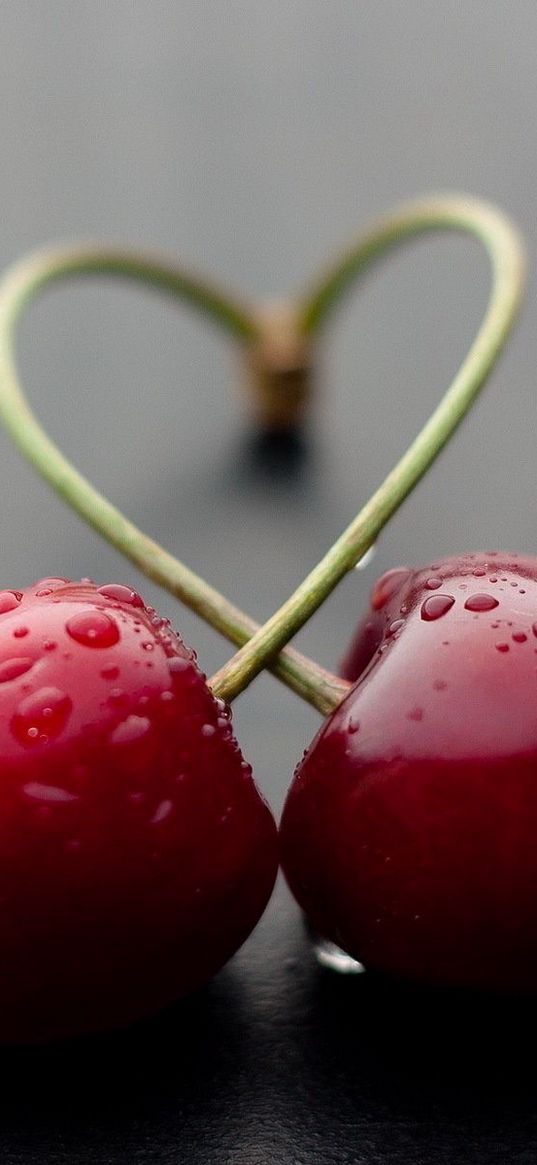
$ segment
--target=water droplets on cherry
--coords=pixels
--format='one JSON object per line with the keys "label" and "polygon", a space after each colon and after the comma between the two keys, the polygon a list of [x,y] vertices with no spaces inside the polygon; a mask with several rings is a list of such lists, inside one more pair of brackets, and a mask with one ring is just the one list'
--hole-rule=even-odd
{"label": "water droplets on cherry", "polygon": [[420,613],[423,620],[428,622],[435,621],[447,614],[454,604],[455,600],[453,596],[446,594],[439,594],[437,593],[425,599],[422,604]]}
{"label": "water droplets on cherry", "polygon": [[144,604],[142,599],[138,592],[127,586],[122,584],[107,584],[98,588],[98,593],[106,597],[136,608],[143,608]]}
{"label": "water droplets on cherry", "polygon": [[159,825],[168,819],[172,813],[174,808],[173,803],[170,799],[163,799],[157,807],[150,821],[150,825]]}
{"label": "water droplets on cherry", "polygon": [[11,728],[16,738],[23,744],[47,743],[49,739],[57,737],[64,729],[72,709],[72,702],[69,696],[59,688],[50,686],[41,688],[23,699],[20,703],[11,720]]}
{"label": "water droplets on cherry", "polygon": [[466,609],[472,612],[487,612],[496,608],[499,604],[499,600],[493,596],[486,593],[477,593],[470,596],[466,601],[464,605]]}
{"label": "water droplets on cherry", "polygon": [[8,591],[0,591],[0,614],[7,613],[17,608],[22,599],[22,593],[17,591]]}
{"label": "water droplets on cherry", "polygon": [[150,720],[146,717],[142,717],[132,714],[118,724],[109,735],[110,743],[114,745],[121,745],[134,743],[145,737],[151,726]]}
{"label": "water droplets on cherry", "polygon": [[115,620],[104,611],[83,611],[67,619],[65,626],[66,632],[72,639],[84,646],[96,649],[102,649],[110,647],[117,643],[120,637],[119,629]]}
{"label": "water droplets on cherry", "polygon": [[74,794],[63,788],[46,784],[36,781],[31,781],[24,785],[22,790],[25,797],[30,800],[39,802],[48,805],[57,804],[67,804],[76,802],[79,798]]}
{"label": "water droplets on cherry", "polygon": [[33,660],[25,657],[12,658],[0,663],[0,683],[8,682],[18,678],[28,672],[33,665]]}

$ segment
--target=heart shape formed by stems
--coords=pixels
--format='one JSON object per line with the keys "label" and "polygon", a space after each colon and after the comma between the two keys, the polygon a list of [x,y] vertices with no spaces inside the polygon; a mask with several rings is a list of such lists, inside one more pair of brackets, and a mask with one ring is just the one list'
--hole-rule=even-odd
{"label": "heart shape formed by stems", "polygon": [[[147,576],[167,589],[241,649],[210,681],[214,693],[230,701],[266,666],[290,687],[325,714],[339,703],[348,686],[286,645],[348,571],[353,568],[438,455],[476,398],[503,347],[521,301],[525,267],[523,250],[516,230],[505,216],[490,204],[464,196],[437,196],[410,202],[378,221],[339,258],[307,295],[290,307],[284,326],[296,330],[285,350],[304,352],[348,287],[379,257],[403,241],[433,230],[462,231],[474,235],[485,247],[491,260],[492,286],[486,314],[474,341],[444,397],[400,461],[334,545],[277,613],[261,627],[134,525],[83,477],[49,438],[28,405],[17,376],[13,339],[15,324],[26,303],[45,285],[71,276],[105,274],[132,279],[188,301],[225,327],[251,353],[263,340],[259,313],[178,267],[134,251],[96,246],[52,248],[22,260],[7,271],[0,286],[0,415],[17,446],[44,477],[72,507]],[[276,358],[276,375],[268,378],[268,391],[284,399],[288,382]],[[291,383],[291,394],[296,398],[296,383]]]}

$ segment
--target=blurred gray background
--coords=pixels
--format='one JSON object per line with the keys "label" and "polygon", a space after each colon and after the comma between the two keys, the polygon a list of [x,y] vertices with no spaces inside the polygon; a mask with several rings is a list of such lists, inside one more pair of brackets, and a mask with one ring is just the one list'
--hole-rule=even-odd
{"label": "blurred gray background", "polygon": [[[3,0],[0,14],[0,267],[48,241],[96,238],[157,248],[259,300],[297,289],[369,219],[402,199],[442,189],[468,191],[499,203],[523,229],[533,264],[536,234],[537,7],[536,2],[295,0]],[[473,242],[453,236],[429,238],[399,252],[348,300],[327,331],[304,457],[291,472],[271,472],[254,458],[254,433],[239,382],[236,352],[218,332],[184,309],[116,281],[55,287],[27,313],[19,333],[20,366],[32,403],[50,431],[81,469],[133,519],[259,619],[270,615],[333,541],[405,448],[452,378],[481,318],[488,294],[487,260]],[[429,1050],[417,1043],[413,1004],[330,986],[318,975],[287,892],[282,887],[262,923],[230,967],[201,996],[147,1035],[73,1053],[2,1059],[1,1157],[5,1165],[182,1161],[182,1165],[381,1165],[476,1165],[533,1160],[537,1137],[533,1076],[516,1083],[520,1054],[497,1051],[497,1008],[475,1033],[473,1007],[455,1024],[450,1058],[433,1009]],[[445,454],[382,536],[373,564],[345,581],[297,641],[324,664],[336,666],[376,574],[401,562],[420,564],[461,549],[537,550],[536,368],[536,291],[532,275],[525,315],[480,402]],[[227,658],[228,648],[216,635],[141,578],[58,501],[0,434],[0,587],[22,586],[47,573],[130,581],[173,619],[210,673]],[[291,773],[320,719],[269,677],[262,677],[235,705],[237,733],[265,794],[278,813]],[[494,1093],[481,1081],[489,1066],[504,1072]],[[467,1049],[483,1053],[476,1069]]]}
{"label": "blurred gray background", "polygon": [[[258,299],[297,289],[369,219],[403,198],[441,189],[465,190],[498,202],[522,227],[532,256],[535,248],[535,143],[537,8],[533,0],[510,5],[477,0],[465,3],[226,0],[214,2],[21,0],[0,5],[1,266],[48,240],[98,238],[156,247]],[[131,517],[261,620],[270,614],[327,548],[408,443],[454,374],[484,310],[488,289],[487,260],[476,245],[458,237],[434,237],[400,252],[347,301],[327,333],[305,460],[292,476],[257,470],[252,457],[252,430],[240,389],[235,351],[218,332],[184,309],[119,283],[69,284],[50,292],[28,313],[19,332],[20,363],[29,394],[42,420],[77,464]],[[531,281],[524,320],[478,406],[450,448],[383,535],[374,564],[345,582],[299,639],[301,646],[328,665],[336,664],[376,573],[401,561],[419,563],[454,550],[490,547],[537,550],[536,367],[535,288]],[[1,586],[19,586],[47,573],[132,580],[173,619],[211,672],[226,658],[227,648],[214,634],[142,580],[60,503],[0,434]],[[236,707],[237,731],[266,794],[277,811],[292,770],[319,718],[267,677],[241,698]]]}

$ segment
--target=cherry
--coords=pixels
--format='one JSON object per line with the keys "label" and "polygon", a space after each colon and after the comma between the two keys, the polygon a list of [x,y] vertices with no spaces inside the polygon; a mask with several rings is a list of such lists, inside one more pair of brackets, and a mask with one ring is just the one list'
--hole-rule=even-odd
{"label": "cherry", "polygon": [[374,970],[431,984],[514,990],[537,989],[537,558],[494,553],[448,558],[424,569],[390,572],[374,586],[369,613],[361,626],[344,663],[345,676],[358,682],[321,729],[297,771],[285,805],[281,827],[282,863],[291,888],[318,932]]}
{"label": "cherry", "polygon": [[131,588],[47,578],[27,590],[0,593],[0,1040],[34,1040],[123,1025],[171,1002],[207,980],[238,948],[258,920],[270,896],[277,868],[276,828],[232,733],[229,709],[213,697],[191,651],[161,618]]}

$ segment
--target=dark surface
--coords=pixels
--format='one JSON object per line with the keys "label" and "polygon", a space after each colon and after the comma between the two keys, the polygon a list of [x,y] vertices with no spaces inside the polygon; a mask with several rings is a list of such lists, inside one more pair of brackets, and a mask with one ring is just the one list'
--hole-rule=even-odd
{"label": "dark surface", "polygon": [[120,1163],[231,1162],[235,1165],[350,1165],[486,1163],[529,1165],[535,1160],[536,1135],[534,1042],[537,1035],[537,1015],[533,1006],[412,991],[366,978],[338,978],[317,968],[294,912],[279,892],[249,947],[208,988],[163,1016],[124,1035],[29,1051],[5,1051],[0,1060],[2,1090],[0,1148],[4,1163]]}
{"label": "dark surface", "polygon": [[[519,222],[534,250],[536,168],[532,123],[537,101],[537,10],[532,0],[512,6],[454,2],[359,5],[347,2],[238,0],[200,5],[198,0],[73,4],[71,0],[20,0],[1,9],[0,130],[2,157],[1,265],[29,248],[55,238],[100,237],[159,247],[260,298],[297,287],[370,216],[405,197],[441,188],[465,189],[497,201]],[[365,979],[343,981],[317,969],[288,893],[281,887],[254,936],[214,983],[172,1013],[127,1034],[53,1049],[1,1053],[1,1165],[180,1163],[184,1165],[529,1165],[537,1155],[534,1006],[413,993]],[[328,546],[407,444],[455,370],[486,304],[487,263],[474,245],[452,238],[418,244],[372,278],[366,293],[348,302],[327,336],[314,415],[303,443],[286,451],[258,440],[249,427],[237,381],[235,353],[193,316],[129,289],[101,285],[54,290],[30,312],[20,331],[21,365],[32,401],[66,451],[132,517],[258,618],[268,616]],[[301,646],[330,666],[340,657],[374,575],[402,560],[418,564],[463,549],[498,547],[535,552],[537,334],[533,288],[524,321],[484,397],[445,456],[384,534],[373,566],[347,580],[300,637]],[[211,673],[226,657],[226,647],[194,618],[142,581],[54,498],[1,437],[1,587],[23,585],[46,573],[130,580],[172,617]],[[276,813],[292,770],[318,723],[316,715],[267,676],[237,702],[235,720],[241,742]]]}

